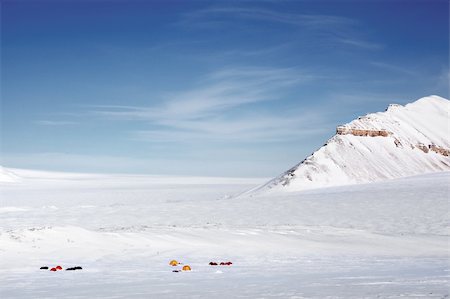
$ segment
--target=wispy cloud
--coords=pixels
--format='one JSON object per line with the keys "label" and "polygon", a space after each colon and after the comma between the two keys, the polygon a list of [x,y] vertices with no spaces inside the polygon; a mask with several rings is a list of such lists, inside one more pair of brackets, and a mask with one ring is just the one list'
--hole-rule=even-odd
{"label": "wispy cloud", "polygon": [[[338,25],[346,25],[355,23],[354,19],[339,16],[315,14],[298,14],[288,13],[259,8],[233,7],[210,7],[212,8],[203,9],[191,12],[184,15],[183,24],[198,24],[204,22],[209,22],[211,17],[217,20],[217,17],[225,16],[233,18],[259,20],[286,24],[298,26],[319,27]],[[218,19],[222,22],[225,22],[225,20]]]}
{"label": "wispy cloud", "polygon": [[414,70],[409,67],[408,68],[404,67],[403,67],[389,63],[374,61],[369,64],[378,68],[383,69],[390,72],[399,73],[410,76],[417,76],[418,74],[417,70]]}
{"label": "wispy cloud", "polygon": [[283,116],[276,117],[269,109],[262,109],[259,104],[254,107],[250,105],[273,101],[282,101],[285,89],[318,79],[318,76],[307,74],[293,68],[227,68],[210,74],[200,82],[197,88],[177,92],[166,96],[159,105],[147,107],[123,106],[96,106],[91,113],[96,115],[114,120],[123,120],[144,121],[150,128],[132,132],[133,139],[163,142],[197,140],[197,139],[249,141],[278,140],[284,140],[302,135],[300,128],[304,127],[305,131],[310,132],[309,124],[317,123],[319,116],[305,108],[296,112],[292,111]]}
{"label": "wispy cloud", "polygon": [[166,95],[161,104],[157,106],[146,107],[124,106],[96,106],[108,109],[98,109],[94,111],[95,114],[125,119],[161,121],[174,119],[181,120],[193,120],[213,116],[237,107],[254,103],[279,99],[283,88],[317,79],[314,75],[306,74],[294,69],[256,68],[229,68],[207,75],[200,83],[198,87]]}
{"label": "wispy cloud", "polygon": [[[246,32],[258,27],[251,26],[251,22],[273,23],[288,26],[298,27],[297,33],[310,43],[315,42],[311,35],[320,40],[326,40],[328,44],[346,45],[354,48],[374,51],[386,48],[383,44],[372,41],[367,41],[366,36],[362,34],[358,28],[361,24],[359,20],[337,15],[315,14],[293,13],[277,10],[259,7],[244,7],[234,6],[221,7],[217,6],[204,9],[197,10],[184,14],[180,22],[183,28],[196,27],[208,29],[227,26],[241,26],[243,21],[247,25],[242,27]],[[275,49],[272,47],[268,47],[269,51]]]}
{"label": "wispy cloud", "polygon": [[38,120],[33,122],[36,124],[46,126],[60,126],[75,125],[79,123],[72,121],[64,121],[46,120]]}
{"label": "wispy cloud", "polygon": [[274,54],[278,54],[280,52],[288,49],[293,46],[293,42],[288,42],[270,47],[269,47],[254,49],[234,49],[227,51],[223,51],[214,55],[211,56],[213,56],[221,58],[233,56],[236,57],[236,56],[249,57],[266,56]]}
{"label": "wispy cloud", "polygon": [[300,113],[294,114],[284,117],[274,117],[267,113],[263,113],[256,116],[242,116],[237,119],[219,118],[188,122],[178,122],[175,128],[170,129],[136,131],[133,134],[134,139],[143,141],[162,142],[171,142],[208,140],[212,142],[231,141],[243,143],[251,142],[282,142],[290,140],[297,140],[307,136],[326,132],[327,128],[323,126],[315,127],[319,122],[324,120],[321,115],[311,114],[308,112]]}
{"label": "wispy cloud", "polygon": [[370,50],[380,50],[384,48],[384,45],[372,42],[370,42],[362,40],[345,38],[340,38],[336,39],[336,41],[341,43],[347,45],[359,48]]}

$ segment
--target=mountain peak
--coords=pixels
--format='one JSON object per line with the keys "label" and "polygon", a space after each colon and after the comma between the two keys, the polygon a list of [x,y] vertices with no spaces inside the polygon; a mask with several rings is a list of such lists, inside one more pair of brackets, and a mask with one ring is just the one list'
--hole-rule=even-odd
{"label": "mountain peak", "polygon": [[259,187],[248,192],[251,194],[255,193],[281,191],[297,191],[316,188],[370,182],[440,171],[450,171],[450,145],[448,128],[450,101],[439,96],[432,95],[417,100],[404,106],[397,104],[390,104],[384,112],[371,113],[358,118],[346,124],[340,125],[336,128],[336,134],[310,156],[278,177]]}

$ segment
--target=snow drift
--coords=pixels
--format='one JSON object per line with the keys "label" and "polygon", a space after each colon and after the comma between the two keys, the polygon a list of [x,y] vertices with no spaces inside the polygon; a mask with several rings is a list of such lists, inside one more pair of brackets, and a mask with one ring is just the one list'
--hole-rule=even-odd
{"label": "snow drift", "polygon": [[449,100],[436,96],[428,96],[404,106],[392,103],[385,111],[366,115],[336,128],[336,135],[327,141],[325,145],[301,162],[278,177],[261,186],[249,191],[245,194],[253,194],[277,191],[296,191],[324,187],[372,182],[421,174],[450,170],[450,164],[449,151],[450,147],[449,134]]}
{"label": "snow drift", "polygon": [[20,178],[13,172],[8,169],[4,168],[5,167],[0,166],[0,183],[4,183],[17,182]]}

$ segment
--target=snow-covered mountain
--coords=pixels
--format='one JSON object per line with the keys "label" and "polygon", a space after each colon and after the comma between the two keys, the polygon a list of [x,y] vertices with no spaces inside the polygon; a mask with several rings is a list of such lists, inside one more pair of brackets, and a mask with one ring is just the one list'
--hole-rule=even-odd
{"label": "snow-covered mountain", "polygon": [[319,149],[301,162],[278,177],[261,186],[249,191],[247,194],[263,193],[277,191],[296,191],[314,188],[370,182],[440,171],[450,171],[450,162],[449,153],[450,149],[449,118],[450,101],[438,96],[428,96],[404,106],[392,104],[385,111],[366,115],[336,128],[336,134]]}

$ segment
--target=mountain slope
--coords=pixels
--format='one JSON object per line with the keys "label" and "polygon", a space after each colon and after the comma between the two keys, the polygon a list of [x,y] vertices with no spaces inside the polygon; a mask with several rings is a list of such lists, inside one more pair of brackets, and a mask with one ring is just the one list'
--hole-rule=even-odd
{"label": "mountain slope", "polygon": [[336,135],[329,139],[325,145],[301,162],[278,177],[261,186],[249,191],[250,194],[278,191],[295,191],[332,186],[371,182],[439,171],[450,171],[449,111],[450,101],[438,96],[428,96],[404,106],[392,104],[385,111],[366,115],[336,128]]}

